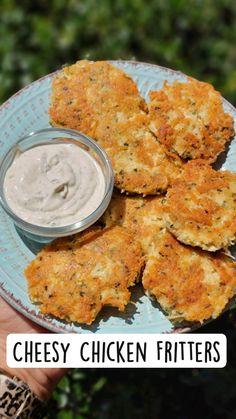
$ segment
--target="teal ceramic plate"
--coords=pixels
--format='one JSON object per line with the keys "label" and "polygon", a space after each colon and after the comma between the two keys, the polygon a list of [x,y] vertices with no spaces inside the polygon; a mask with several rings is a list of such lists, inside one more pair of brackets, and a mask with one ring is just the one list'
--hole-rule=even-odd
{"label": "teal ceramic plate", "polygon": [[[33,258],[39,248],[37,244],[29,241],[20,234],[5,213],[0,208],[0,294],[14,307],[29,318],[48,329],[57,332],[100,333],[143,333],[181,332],[191,330],[187,327],[175,328],[159,309],[158,305],[145,296],[141,288],[137,287],[132,294],[132,300],[135,304],[129,304],[123,315],[114,309],[105,308],[95,323],[89,327],[83,327],[73,324],[68,324],[48,316],[42,316],[37,307],[31,303],[28,297],[26,281],[23,274],[24,269]],[[0,144],[1,156],[15,142],[21,137],[35,130],[49,127],[48,111],[51,88],[51,82],[54,74],[51,74],[29,85],[15,95],[0,107]],[[116,61],[113,64],[129,73],[138,84],[141,94],[148,100],[148,91],[160,88],[166,79],[171,82],[175,80],[186,81],[186,76],[179,72],[154,65],[136,62]],[[236,171],[236,137],[230,144],[227,156],[223,156],[223,167],[231,170]],[[224,107],[236,119],[236,111],[229,103],[224,100]]]}

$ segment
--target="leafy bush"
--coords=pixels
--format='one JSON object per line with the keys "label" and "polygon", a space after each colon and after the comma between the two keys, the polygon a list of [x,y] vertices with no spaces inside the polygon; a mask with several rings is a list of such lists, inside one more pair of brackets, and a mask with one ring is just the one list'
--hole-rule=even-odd
{"label": "leafy bush", "polygon": [[20,0],[2,0],[0,7],[1,18],[0,33],[0,102],[22,86],[66,64],[82,58],[99,59],[134,59],[155,63],[180,70],[203,80],[212,82],[228,98],[236,104],[235,86],[236,82],[236,2],[228,0],[102,0],[44,0]]}

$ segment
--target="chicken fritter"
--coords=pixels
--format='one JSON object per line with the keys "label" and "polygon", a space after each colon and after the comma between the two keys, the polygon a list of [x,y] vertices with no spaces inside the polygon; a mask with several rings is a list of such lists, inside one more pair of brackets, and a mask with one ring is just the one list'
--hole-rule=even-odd
{"label": "chicken fritter", "polygon": [[50,116],[53,125],[79,130],[93,138],[107,153],[113,166],[116,187],[122,192],[143,195],[158,195],[167,191],[167,196],[125,196],[116,191],[107,210],[100,221],[104,227],[94,227],[73,237],[57,240],[43,250],[26,270],[30,295],[33,301],[40,303],[40,311],[70,321],[91,324],[104,305],[114,306],[123,311],[130,298],[130,288],[141,274],[145,262],[142,280],[145,291],[154,296],[172,320],[198,322],[217,317],[236,292],[236,264],[224,254],[216,251],[236,242],[236,173],[224,171],[216,172],[208,163],[214,162],[234,133],[233,118],[223,109],[221,96],[211,85],[189,78],[187,83],[174,82],[171,86],[166,82],[160,91],[151,92],[148,109],[134,81],[123,71],[106,62],[80,61],[73,65],[65,68],[53,80]]}
{"label": "chicken fritter", "polygon": [[201,322],[206,319],[217,317],[236,292],[236,264],[222,253],[214,254],[184,245],[177,241],[165,228],[165,207],[162,202],[164,197],[141,198],[135,197],[126,197],[116,193],[102,219],[103,223],[107,226],[118,224],[131,231],[140,242],[144,253],[145,261],[145,266],[142,277],[142,282],[147,294],[155,297],[160,305],[168,314],[173,321],[187,320],[193,322]]}
{"label": "chicken fritter", "polygon": [[159,241],[155,241],[155,248],[152,253],[149,253],[142,279],[143,286],[147,290],[149,294],[153,295],[161,306],[167,313],[169,318],[175,321],[180,321],[184,320],[194,322],[202,322],[207,319],[212,318],[216,318],[224,309],[229,300],[233,297],[236,292],[236,264],[223,254],[221,253],[214,254],[183,245],[176,240],[170,233],[166,233]]}
{"label": "chicken fritter", "polygon": [[66,68],[53,79],[51,103],[49,114],[53,125],[79,130],[90,136],[99,143],[107,153],[112,163],[115,176],[115,184],[119,189],[130,193],[145,194],[157,194],[166,191],[169,184],[181,171],[183,163],[179,157],[166,151],[151,132],[148,126],[148,118],[145,112],[146,105],[139,93],[136,84],[126,73],[106,62],[99,62],[79,61],[75,64]]}
{"label": "chicken fritter", "polygon": [[202,160],[196,160],[187,163],[181,176],[176,180],[168,191],[165,203],[165,213],[166,225],[168,229],[177,239],[186,244],[199,247],[209,251],[215,251],[221,248],[226,248],[236,242],[236,174],[228,171],[216,171]]}
{"label": "chicken fritter", "polygon": [[184,164],[180,158],[172,153],[166,152],[165,148],[158,142],[153,134],[149,131],[148,124],[148,120],[146,114],[137,114],[125,122],[107,125],[106,121],[102,120],[96,130],[96,139],[101,146],[105,149],[111,161],[114,171],[116,187],[123,191],[130,193],[149,195],[155,195],[165,192],[171,183],[181,172]]}
{"label": "chicken fritter", "polygon": [[225,149],[226,144],[234,134],[234,122],[232,116],[224,111],[221,98],[220,93],[215,90],[212,85],[189,78],[187,83],[183,83],[176,81],[171,85],[166,82],[161,90],[151,92],[150,97],[151,101],[149,105],[150,127],[159,140],[168,150],[176,153],[184,159],[205,159],[210,162],[214,162],[219,154]]}
{"label": "chicken fritter", "polygon": [[52,90],[51,105],[49,111],[51,121],[54,126],[71,128],[82,132],[94,138],[97,125],[101,119],[105,119],[109,125],[109,121],[125,121],[134,114],[146,109],[146,105],[144,100],[139,93],[136,84],[128,74],[105,61],[92,62],[94,61],[81,60],[70,66],[64,67],[62,71],[57,74],[52,83]]}
{"label": "chicken fritter", "polygon": [[159,241],[166,230],[163,215],[163,208],[162,201],[163,197],[131,197],[122,195],[116,192],[113,196],[108,208],[102,217],[102,221],[105,226],[108,227],[116,225],[120,225],[133,233],[137,240],[139,240],[143,250],[145,257],[152,249],[155,244],[155,240]]}
{"label": "chicken fritter", "polygon": [[29,294],[33,302],[38,303],[40,311],[44,314],[50,314],[67,321],[88,324],[92,323],[104,305],[117,307],[120,311],[124,310],[130,299],[129,287],[133,286],[138,279],[143,265],[143,259],[140,245],[129,232],[119,226],[106,229],[98,227],[93,227],[82,233],[69,237],[58,239],[45,247],[30,264],[24,272],[28,281]]}

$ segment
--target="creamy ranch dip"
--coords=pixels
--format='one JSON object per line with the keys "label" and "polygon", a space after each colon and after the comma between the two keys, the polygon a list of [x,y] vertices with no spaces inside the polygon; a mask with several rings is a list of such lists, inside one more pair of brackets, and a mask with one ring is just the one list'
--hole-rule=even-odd
{"label": "creamy ranch dip", "polygon": [[47,226],[62,226],[74,223],[83,219],[94,211],[99,205],[104,197],[105,187],[105,180],[102,170],[96,160],[87,152],[78,146],[71,144],[54,144],[37,146],[17,155],[12,164],[7,171],[4,182],[4,190],[6,201],[13,212],[24,220],[36,225]]}

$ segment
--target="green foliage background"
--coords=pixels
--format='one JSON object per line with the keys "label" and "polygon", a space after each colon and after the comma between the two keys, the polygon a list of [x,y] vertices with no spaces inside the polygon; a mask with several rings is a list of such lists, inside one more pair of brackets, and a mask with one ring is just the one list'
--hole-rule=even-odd
{"label": "green foliage background", "polygon": [[227,98],[236,103],[235,87],[236,83],[236,25],[236,2],[231,0],[52,0],[0,0],[0,60],[1,64],[0,75],[0,101],[4,100],[11,94],[22,86],[66,64],[82,58],[99,59],[135,59],[154,63],[181,70],[200,79],[212,82]]}
{"label": "green foliage background", "polygon": [[[0,103],[22,87],[34,80],[78,59],[84,58],[95,59],[133,59],[155,63],[180,70],[199,79],[213,83],[232,103],[236,104],[236,1],[231,0],[56,0],[0,0]],[[64,378],[48,404],[45,418],[73,419],[157,419],[161,418],[192,419],[234,419],[236,415],[236,316],[234,310],[225,314],[219,319],[201,329],[202,332],[223,332],[227,334],[229,343],[228,366],[222,370],[86,370],[80,371],[74,370]]]}

